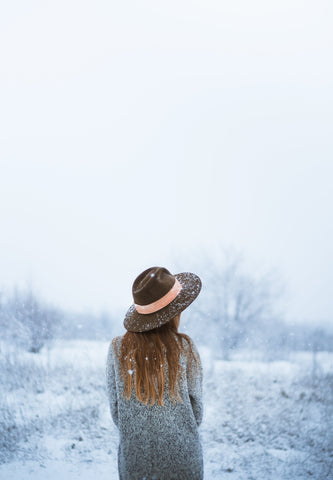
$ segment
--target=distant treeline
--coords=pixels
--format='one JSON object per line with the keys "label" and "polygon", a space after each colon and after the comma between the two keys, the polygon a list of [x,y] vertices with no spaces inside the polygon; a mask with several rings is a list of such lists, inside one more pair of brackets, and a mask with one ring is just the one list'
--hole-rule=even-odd
{"label": "distant treeline", "polygon": [[[216,355],[227,360],[232,351],[241,348],[261,350],[273,358],[288,351],[301,350],[314,351],[333,351],[333,329],[316,321],[312,324],[292,324],[285,319],[289,316],[284,307],[285,285],[278,272],[270,270],[261,273],[246,269],[243,257],[228,248],[211,255],[207,252],[199,252],[186,262],[203,280],[203,289],[197,300],[181,316],[181,331],[188,333],[200,344],[209,345]],[[47,304],[33,291],[25,291],[16,289],[11,295],[0,295],[0,318],[1,338],[19,345],[31,352],[39,352],[43,346],[55,338],[72,339],[109,340],[114,336],[124,333],[122,314],[104,312],[98,315],[90,313],[70,313]]]}
{"label": "distant treeline", "polygon": [[[219,355],[227,359],[231,351],[240,348],[263,350],[269,355],[275,356],[285,352],[298,350],[313,351],[333,351],[333,330],[325,326],[302,324],[291,325],[281,319],[265,317],[259,315],[245,321],[232,317],[226,319],[223,315],[219,316],[218,311],[210,312],[207,304],[205,309],[200,302],[191,312],[187,312],[182,321],[181,330],[192,334],[198,343],[209,346]],[[1,339],[17,345],[31,352],[37,353],[54,339],[73,339],[110,340],[113,336],[123,333],[122,320],[119,315],[113,315],[106,312],[99,315],[88,313],[70,313],[48,305],[39,298],[31,291],[16,290],[13,294],[6,298],[0,296],[0,317]]]}

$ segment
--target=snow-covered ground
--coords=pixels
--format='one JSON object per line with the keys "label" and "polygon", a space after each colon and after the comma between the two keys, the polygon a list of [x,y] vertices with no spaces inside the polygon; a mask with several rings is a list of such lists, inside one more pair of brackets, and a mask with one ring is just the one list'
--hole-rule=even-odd
{"label": "snow-covered ground", "polygon": [[[205,374],[204,392],[205,414],[200,430],[204,454],[206,480],[247,480],[318,479],[333,478],[333,354],[322,352],[317,354],[315,370],[311,354],[302,352],[289,355],[288,360],[265,362],[257,352],[235,352],[230,361],[224,361],[214,358],[209,348],[199,346]],[[52,347],[37,354],[20,352],[5,345],[0,346],[0,478],[8,480],[72,479],[91,480],[117,479],[117,430],[111,422],[105,388],[105,362],[108,343],[93,341],[57,341]]]}

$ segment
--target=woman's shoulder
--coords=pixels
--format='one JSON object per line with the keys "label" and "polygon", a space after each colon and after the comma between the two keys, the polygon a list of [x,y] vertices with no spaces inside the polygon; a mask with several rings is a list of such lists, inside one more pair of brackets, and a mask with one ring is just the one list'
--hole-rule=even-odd
{"label": "woman's shoulder", "polygon": [[108,356],[115,356],[113,355],[119,356],[121,345],[121,343],[123,336],[118,336],[116,337],[115,337],[110,341],[108,349]]}
{"label": "woman's shoulder", "polygon": [[183,344],[188,347],[196,348],[195,342],[194,341],[189,335],[182,333],[181,335],[183,340]]}
{"label": "woman's shoulder", "polygon": [[200,358],[198,349],[194,341],[190,336],[183,334],[182,337],[182,342],[184,349],[185,347],[186,352],[194,354],[195,357]]}

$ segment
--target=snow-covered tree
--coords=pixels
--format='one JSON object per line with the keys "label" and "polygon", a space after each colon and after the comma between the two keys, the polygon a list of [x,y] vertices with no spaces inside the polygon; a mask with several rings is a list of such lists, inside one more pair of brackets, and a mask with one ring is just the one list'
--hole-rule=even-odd
{"label": "snow-covered tree", "polygon": [[200,318],[208,318],[214,329],[214,335],[220,347],[222,355],[226,360],[229,356],[230,350],[253,341],[253,336],[256,332],[260,335],[268,333],[274,326],[274,322],[281,318],[281,313],[278,312],[278,306],[283,290],[282,284],[276,273],[272,271],[260,274],[253,272],[249,273],[246,269],[244,259],[233,251],[222,249],[220,257],[205,255],[201,256],[201,270],[204,283],[204,294],[202,300],[193,306]]}
{"label": "snow-covered tree", "polygon": [[9,339],[35,353],[39,352],[46,342],[53,338],[56,330],[60,323],[61,317],[60,311],[53,307],[48,306],[39,300],[32,290],[22,291],[16,289],[13,295],[9,298],[3,311],[1,324],[6,335]]}

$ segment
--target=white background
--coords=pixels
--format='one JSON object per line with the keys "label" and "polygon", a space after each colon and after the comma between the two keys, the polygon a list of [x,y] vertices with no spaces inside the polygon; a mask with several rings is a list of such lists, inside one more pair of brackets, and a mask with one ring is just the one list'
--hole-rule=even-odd
{"label": "white background", "polygon": [[[234,246],[258,267],[277,267],[290,289],[289,318],[294,320],[329,321],[333,313],[331,289],[333,283],[332,102],[332,3],[327,0],[237,1],[89,1],[61,0],[49,1],[4,1],[0,8],[0,287],[32,284],[45,298],[66,308],[99,310],[129,307],[134,276],[154,264],[172,267],[174,259],[189,249],[198,252],[213,251],[220,244]],[[189,269],[185,253],[182,271]]]}

